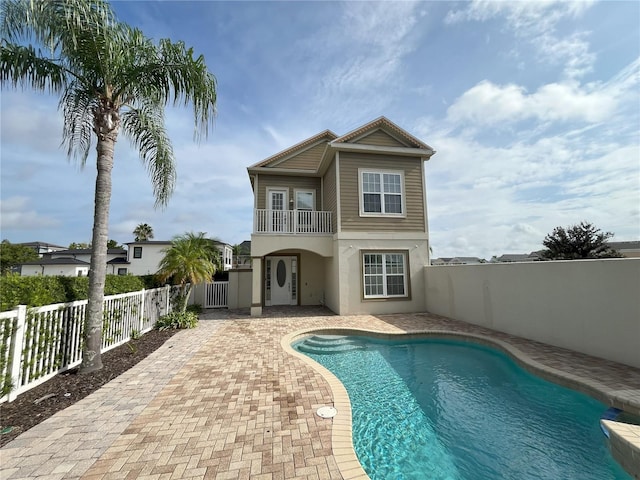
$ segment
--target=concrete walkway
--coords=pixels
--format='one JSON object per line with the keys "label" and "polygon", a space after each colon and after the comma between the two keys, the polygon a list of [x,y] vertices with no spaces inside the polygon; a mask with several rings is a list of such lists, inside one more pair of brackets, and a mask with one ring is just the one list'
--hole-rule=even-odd
{"label": "concrete walkway", "polygon": [[180,331],[158,350],[127,372],[84,399],[23,434],[0,450],[0,479],[126,479],[214,478],[219,479],[330,479],[355,478],[332,446],[332,420],[319,418],[315,413],[318,407],[334,404],[334,395],[329,382],[305,361],[286,352],[280,344],[282,337],[295,331],[314,328],[359,328],[391,333],[430,331],[447,331],[489,336],[516,348],[526,357],[552,371],[560,368],[569,380],[578,375],[589,380],[591,387],[604,391],[618,402],[633,404],[640,409],[640,370],[505,335],[470,325],[426,314],[371,316],[336,316],[321,308],[282,309],[265,309],[265,317],[252,318],[241,312],[212,312],[202,315],[198,329]]}

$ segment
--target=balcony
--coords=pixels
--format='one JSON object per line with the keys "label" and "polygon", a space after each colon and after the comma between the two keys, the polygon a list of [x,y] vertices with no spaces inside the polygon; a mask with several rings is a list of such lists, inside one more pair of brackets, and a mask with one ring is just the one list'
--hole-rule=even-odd
{"label": "balcony", "polygon": [[332,225],[331,212],[327,211],[285,210],[278,210],[256,209],[254,213],[254,234],[291,235],[297,234],[306,235],[328,235],[332,234]]}

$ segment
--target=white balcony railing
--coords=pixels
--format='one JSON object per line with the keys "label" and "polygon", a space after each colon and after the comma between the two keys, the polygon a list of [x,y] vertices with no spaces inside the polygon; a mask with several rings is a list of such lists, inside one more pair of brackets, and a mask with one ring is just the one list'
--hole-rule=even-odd
{"label": "white balcony railing", "polygon": [[254,212],[254,233],[259,234],[332,234],[331,212],[327,211],[283,210],[276,210],[256,209]]}

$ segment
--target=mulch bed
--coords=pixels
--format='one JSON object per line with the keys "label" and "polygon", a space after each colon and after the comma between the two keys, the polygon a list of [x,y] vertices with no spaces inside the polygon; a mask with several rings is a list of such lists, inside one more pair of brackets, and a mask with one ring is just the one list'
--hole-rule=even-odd
{"label": "mulch bed", "polygon": [[138,338],[102,354],[103,369],[97,371],[80,375],[76,369],[69,370],[56,376],[44,383],[20,395],[13,402],[0,404],[0,447],[8,443],[22,433],[87,396],[102,386],[131,368],[165,343],[178,330],[167,330],[163,331],[153,330]]}

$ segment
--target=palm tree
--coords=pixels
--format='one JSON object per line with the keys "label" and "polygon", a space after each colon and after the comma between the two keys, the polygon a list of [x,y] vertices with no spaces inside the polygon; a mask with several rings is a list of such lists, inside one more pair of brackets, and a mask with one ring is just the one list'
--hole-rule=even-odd
{"label": "palm tree", "polygon": [[149,224],[143,223],[145,224],[140,224],[134,229],[133,233],[135,236],[135,242],[143,241],[147,241],[154,238],[153,229]]}
{"label": "palm tree", "polygon": [[97,164],[88,304],[84,330],[82,373],[102,368],[100,351],[102,338],[103,304],[114,148],[120,130],[139,151],[141,159],[150,174],[157,206],[165,206],[173,190],[176,177],[173,150],[164,125],[164,108],[169,101],[193,105],[196,139],[206,134],[215,114],[216,79],[208,70],[202,56],[194,58],[192,49],[187,49],[184,43],[163,39],[156,44],[139,30],[118,21],[106,0],[4,0],[0,5],[0,31],[2,39],[0,57],[0,82],[15,87],[27,87],[60,95],[59,107],[64,118],[63,139],[69,157],[75,157],[84,167],[95,133],[97,154]]}
{"label": "palm tree", "polygon": [[215,258],[219,258],[218,251],[210,240],[204,237],[204,233],[187,233],[173,238],[171,247],[165,250],[165,254],[159,265],[158,277],[164,282],[170,278],[181,286],[180,297],[180,311],[184,312],[194,284],[211,281],[217,269]]}

